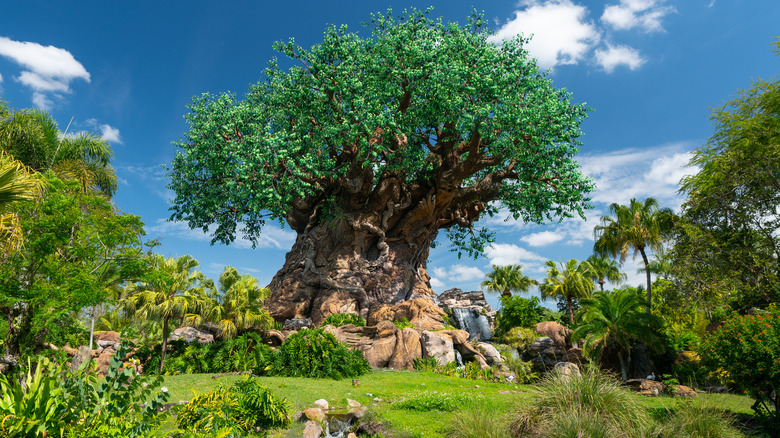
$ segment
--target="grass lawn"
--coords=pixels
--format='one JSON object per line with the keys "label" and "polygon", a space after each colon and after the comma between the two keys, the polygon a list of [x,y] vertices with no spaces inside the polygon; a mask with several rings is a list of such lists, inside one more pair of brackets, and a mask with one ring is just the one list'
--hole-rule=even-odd
{"label": "grass lawn", "polygon": [[[272,390],[276,395],[287,398],[296,411],[311,407],[314,401],[321,398],[328,400],[331,406],[345,407],[347,397],[370,407],[370,411],[383,420],[394,432],[411,437],[444,437],[454,418],[459,415],[457,411],[422,411],[393,408],[393,404],[427,392],[462,397],[465,405],[479,400],[497,413],[510,413],[515,403],[526,403],[533,399],[533,385],[510,385],[448,377],[429,372],[401,371],[376,369],[360,378],[360,386],[355,387],[349,379],[339,381],[298,378],[266,377],[259,378],[261,384]],[[189,400],[196,394],[206,393],[221,384],[228,386],[245,376],[226,376],[214,379],[212,374],[166,376],[164,384],[171,393],[171,401]],[[693,402],[721,408],[743,421],[750,417],[752,401],[748,396],[729,394],[700,394]],[[647,397],[636,395],[649,411],[658,413],[690,401],[666,397]],[[287,432],[281,432],[280,436],[300,436],[300,427]],[[378,403],[373,398],[380,398]]]}

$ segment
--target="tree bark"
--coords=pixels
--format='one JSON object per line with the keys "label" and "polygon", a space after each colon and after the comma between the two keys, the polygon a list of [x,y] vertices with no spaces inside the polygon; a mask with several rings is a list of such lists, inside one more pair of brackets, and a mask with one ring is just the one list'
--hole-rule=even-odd
{"label": "tree bark", "polygon": [[164,367],[164,363],[166,358],[167,347],[169,334],[169,318],[164,316],[163,323],[162,332],[163,336],[161,348],[161,354],[160,367],[159,371],[162,375]]}
{"label": "tree bark", "polygon": [[624,381],[628,380],[628,364],[622,352],[618,352],[618,358],[620,363],[622,378],[623,382]]}
{"label": "tree bark", "polygon": [[573,306],[573,302],[571,296],[567,296],[566,298],[567,302],[568,315],[569,315],[570,322],[572,327],[574,327]]}
{"label": "tree bark", "polygon": [[643,261],[645,265],[646,278],[647,282],[647,306],[646,313],[649,314],[651,313],[651,275],[649,267],[649,261],[643,247],[640,247],[639,249],[641,256],[642,254]]}

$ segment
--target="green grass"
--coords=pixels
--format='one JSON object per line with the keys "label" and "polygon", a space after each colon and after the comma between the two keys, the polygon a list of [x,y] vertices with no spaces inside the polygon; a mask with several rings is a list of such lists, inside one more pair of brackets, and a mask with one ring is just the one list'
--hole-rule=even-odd
{"label": "green grass", "polygon": [[[404,371],[377,369],[360,377],[360,387],[354,387],[349,379],[338,381],[300,378],[262,377],[258,380],[276,395],[286,398],[297,412],[312,405],[314,401],[321,398],[328,400],[331,406],[345,407],[347,398],[357,401],[366,406],[389,426],[397,437],[443,438],[460,413],[473,410],[473,405],[479,403],[481,411],[487,409],[498,414],[510,413],[516,403],[527,404],[533,399],[533,385],[509,385],[442,376],[431,372]],[[228,386],[245,376],[229,376],[213,379],[211,374],[166,376],[164,384],[171,393],[170,401],[189,400],[195,395],[207,392],[222,384]],[[456,406],[454,411],[426,411],[394,408],[392,404],[415,399],[425,393],[430,394],[452,395],[461,402],[464,394],[468,399],[463,406]],[[751,414],[752,401],[748,396],[729,394],[700,394],[692,403],[718,407],[735,416],[744,418]],[[650,413],[678,407],[686,401],[667,397],[648,397],[632,395]],[[498,391],[517,391],[518,393],[503,394]],[[378,404],[372,400],[376,397],[382,400]],[[294,436],[287,431],[281,436]]]}

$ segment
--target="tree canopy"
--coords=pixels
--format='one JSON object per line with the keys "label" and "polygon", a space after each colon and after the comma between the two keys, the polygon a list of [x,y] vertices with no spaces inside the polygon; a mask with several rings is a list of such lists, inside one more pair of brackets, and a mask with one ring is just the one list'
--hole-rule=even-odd
{"label": "tree canopy", "polygon": [[[336,217],[357,223],[387,241],[453,228],[453,240],[460,249],[480,251],[488,234],[478,232],[465,236],[482,214],[495,212],[497,200],[517,218],[537,222],[583,212],[592,185],[572,158],[577,151],[580,121],[585,117],[585,106],[572,103],[568,91],[556,89],[529,56],[520,37],[493,45],[485,19],[474,13],[465,26],[430,19],[424,12],[414,11],[395,17],[390,13],[372,15],[366,38],[348,31],[345,26],[327,28],[323,42],[305,50],[292,39],[273,46],[295,64],[285,71],[277,60],[272,60],[264,76],[241,101],[229,93],[194,97],[186,117],[189,126],[170,169],[171,187],[175,193],[172,218],[213,233],[213,241],[228,243],[235,239],[240,225],[245,237],[255,242],[266,220],[284,221],[299,233],[325,219]],[[366,221],[364,212],[382,212],[378,218]]]}

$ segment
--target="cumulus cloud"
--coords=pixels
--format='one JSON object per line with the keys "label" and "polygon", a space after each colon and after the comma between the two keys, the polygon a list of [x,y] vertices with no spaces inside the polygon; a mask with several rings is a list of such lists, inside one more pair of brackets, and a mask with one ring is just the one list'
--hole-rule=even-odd
{"label": "cumulus cloud", "polygon": [[561,240],[565,237],[558,233],[551,231],[543,231],[541,232],[533,233],[525,236],[520,239],[525,242],[530,246],[533,247],[546,246]]}
{"label": "cumulus cloud", "polygon": [[77,78],[90,83],[90,75],[83,65],[75,59],[71,53],[64,49],[52,46],[46,46],[33,42],[25,42],[15,41],[5,37],[0,37],[0,56],[4,56],[19,65],[24,69],[16,79],[33,91],[33,104],[44,110],[49,110],[53,105],[53,99],[61,98],[62,94],[71,92],[70,83]]}
{"label": "cumulus cloud", "polygon": [[494,243],[485,248],[485,255],[489,260],[491,265],[503,266],[510,265],[520,264],[524,266],[544,263],[547,259],[538,254],[513,244],[501,243]]}
{"label": "cumulus cloud", "polygon": [[122,142],[119,129],[113,127],[108,124],[103,124],[99,123],[97,119],[92,118],[84,122],[93,129],[99,130],[101,134],[101,138],[109,142],[120,144],[122,144]]}
{"label": "cumulus cloud", "polygon": [[600,39],[599,31],[593,23],[587,20],[588,11],[586,7],[575,4],[569,0],[558,0],[546,1],[530,0],[523,3],[525,8],[521,10],[515,11],[515,17],[501,26],[493,37],[494,41],[509,39],[519,34],[529,37],[533,35],[532,39],[526,47],[532,56],[536,57],[540,66],[544,69],[551,69],[558,65],[575,64],[581,61],[589,51]]}
{"label": "cumulus cloud", "polygon": [[663,0],[620,0],[619,4],[606,6],[600,20],[608,26],[617,30],[629,30],[635,28],[641,29],[646,32],[655,32],[663,30],[662,23],[662,19],[667,15],[676,11],[674,7],[665,5]]}
{"label": "cumulus cloud", "polygon": [[594,55],[596,62],[608,73],[612,73],[616,67],[623,65],[627,66],[632,71],[637,69],[645,63],[645,59],[640,54],[638,50],[624,45],[615,45],[607,44],[605,49],[596,49]]}
{"label": "cumulus cloud", "polygon": [[[185,240],[207,242],[211,241],[211,231],[205,233],[200,229],[191,229],[185,222],[173,222],[162,219],[158,219],[154,225],[147,227],[148,234],[152,236],[158,235],[162,238],[175,238]],[[284,229],[271,225],[263,228],[259,237],[258,235],[256,248],[272,248],[284,250],[291,248],[297,235],[292,231]],[[238,230],[236,240],[230,245],[242,249],[252,249],[252,243],[246,239],[244,234]]]}
{"label": "cumulus cloud", "polygon": [[465,282],[483,278],[485,274],[482,270],[476,267],[460,264],[453,265],[448,269],[441,267],[434,268],[432,272],[436,279],[438,285],[443,286],[444,284],[441,280],[446,280],[450,282]]}

